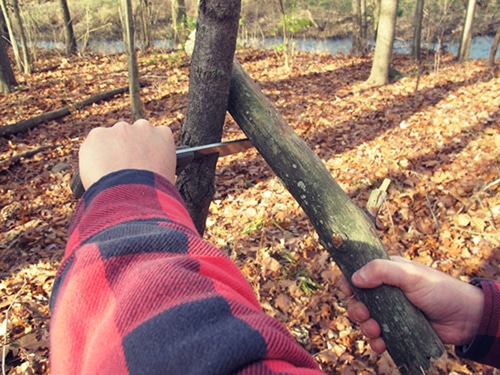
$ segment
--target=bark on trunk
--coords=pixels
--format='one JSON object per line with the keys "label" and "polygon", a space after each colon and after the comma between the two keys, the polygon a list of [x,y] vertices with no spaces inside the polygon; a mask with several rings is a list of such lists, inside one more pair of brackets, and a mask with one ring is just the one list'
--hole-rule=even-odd
{"label": "bark on trunk", "polygon": [[421,56],[421,37],[422,25],[424,5],[424,0],[417,0],[416,5],[414,19],[414,29],[412,49],[412,58],[415,60],[420,60]]}
{"label": "bark on trunk", "polygon": [[63,17],[64,26],[66,42],[66,55],[73,55],[77,53],[77,44],[76,39],[74,33],[72,20],[69,8],[66,0],[60,0],[60,5]]}
{"label": "bark on trunk", "polygon": [[[349,281],[352,273],[373,259],[388,257],[372,223],[361,209],[352,202],[339,185],[335,182],[322,162],[317,156],[293,130],[267,99],[239,64],[235,61],[233,69],[228,109],[230,113],[280,179],[305,211],[317,232],[322,244],[327,250]],[[382,334],[389,352],[402,373],[420,374],[431,366],[432,360],[439,358],[444,351],[444,346],[421,312],[410,303],[399,289],[387,285],[379,288],[368,290],[359,290],[353,287],[359,299],[367,305],[373,317],[381,324]]]}
{"label": "bark on trunk", "polygon": [[458,53],[457,58],[458,62],[464,62],[468,60],[470,56],[470,49],[472,37],[472,26],[474,15],[475,10],[476,0],[469,0],[466,15],[465,21]]}
{"label": "bark on trunk", "polygon": [[498,47],[500,43],[500,25],[495,35],[490,51],[488,61],[488,66],[493,67],[495,64],[495,60],[498,49]]}
{"label": "bark on trunk", "polygon": [[145,117],[142,108],[142,102],[140,96],[140,89],[139,76],[135,46],[134,28],[132,12],[131,0],[122,0],[123,14],[124,23],[123,21],[124,36],[124,40],[127,56],[128,74],[129,84],[130,100],[132,117],[134,121]]}
{"label": "bark on trunk", "polygon": [[[199,3],[196,37],[191,64],[188,97],[186,115],[182,131],[182,144],[192,146],[220,141],[227,107],[232,65],[235,50],[239,16],[241,4],[239,0],[204,0]],[[211,156],[192,163],[181,173],[177,180],[176,185],[184,199],[187,209],[190,214],[199,233],[203,233],[205,228],[208,209],[214,193],[215,168],[218,156]]]}
{"label": "bark on trunk", "polygon": [[384,27],[378,27],[375,50],[371,71],[367,82],[376,85],[384,85],[388,83],[389,74],[392,57],[392,52],[395,30],[398,0],[382,0],[380,12],[379,25]]}

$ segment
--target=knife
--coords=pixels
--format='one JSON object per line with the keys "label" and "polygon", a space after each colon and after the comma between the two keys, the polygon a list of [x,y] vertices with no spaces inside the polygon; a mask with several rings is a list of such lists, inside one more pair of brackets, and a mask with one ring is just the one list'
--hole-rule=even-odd
{"label": "knife", "polygon": [[[244,151],[254,146],[249,139],[245,138],[246,139],[215,143],[191,147],[185,146],[180,146],[176,148],[176,175],[179,175],[193,160],[197,160],[209,155],[218,154],[219,157],[226,156]],[[70,185],[73,195],[78,200],[83,194],[85,190],[81,182],[79,173],[79,169],[77,169],[71,180]]]}

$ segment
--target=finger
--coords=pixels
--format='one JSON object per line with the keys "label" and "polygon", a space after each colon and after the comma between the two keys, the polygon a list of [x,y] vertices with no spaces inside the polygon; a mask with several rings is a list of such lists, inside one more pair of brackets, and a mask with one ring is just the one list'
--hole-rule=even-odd
{"label": "finger", "polygon": [[371,349],[380,354],[384,352],[386,349],[386,345],[383,339],[379,337],[371,339],[369,339],[369,342]]}
{"label": "finger", "polygon": [[354,294],[346,278],[342,275],[339,279],[337,285],[340,291],[347,297],[349,297],[353,295]]}
{"label": "finger", "polygon": [[371,339],[375,339],[381,336],[381,329],[379,324],[373,319],[369,319],[360,324],[360,328],[363,335]]}
{"label": "finger", "polygon": [[370,314],[368,308],[361,302],[354,298],[349,302],[347,310],[349,317],[354,321],[358,323],[361,323],[366,321],[370,318]]}
{"label": "finger", "polygon": [[353,274],[351,280],[354,285],[360,288],[374,288],[384,284],[395,286],[402,288],[403,286],[413,282],[412,278],[413,270],[418,266],[408,262],[396,261],[381,259],[376,259],[364,266]]}

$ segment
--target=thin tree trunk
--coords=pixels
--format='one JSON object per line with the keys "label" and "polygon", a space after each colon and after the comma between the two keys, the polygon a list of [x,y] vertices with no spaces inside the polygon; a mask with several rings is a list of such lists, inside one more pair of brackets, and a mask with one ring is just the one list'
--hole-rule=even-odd
{"label": "thin tree trunk", "polygon": [[[241,0],[205,0],[199,2],[196,36],[191,63],[189,86],[186,115],[182,131],[182,143],[189,146],[193,146],[220,141],[227,107],[232,67],[235,50],[241,4]],[[217,155],[194,161],[178,177],[176,185],[184,199],[187,209],[190,214],[199,233],[203,233],[205,228],[208,209],[214,193],[215,168],[217,160]]]}
{"label": "thin tree trunk", "polygon": [[185,36],[186,22],[186,13],[185,0],[171,0],[172,24],[173,36],[174,44],[174,48],[180,48]]}
{"label": "thin tree trunk", "polygon": [[360,15],[361,9],[360,0],[351,0],[352,16],[352,47],[350,53],[355,56],[361,55],[361,24],[360,19],[361,19]]}
{"label": "thin tree trunk", "polygon": [[5,24],[7,28],[16,63],[17,71],[22,72],[23,70],[23,65],[19,49],[12,25],[12,21],[6,4],[6,0],[0,0],[0,5],[2,12],[4,16]]}
{"label": "thin tree trunk", "polygon": [[470,56],[470,48],[472,36],[472,27],[474,15],[475,10],[476,0],[469,0],[467,9],[465,21],[458,53],[457,58],[458,62],[464,62],[468,60]]}
{"label": "thin tree trunk", "polygon": [[498,49],[498,47],[500,43],[500,25],[495,35],[490,51],[488,61],[488,66],[493,67],[495,64],[495,60]]}
{"label": "thin tree trunk", "polygon": [[413,60],[420,60],[421,56],[421,41],[422,23],[423,19],[424,1],[426,0],[417,0],[416,5],[414,19],[414,31],[413,36],[412,55]]}
{"label": "thin tree trunk", "polygon": [[25,74],[31,74],[31,59],[24,30],[24,27],[20,13],[18,2],[18,0],[12,0],[14,19],[15,17],[17,25],[19,32],[19,36],[21,47],[23,54],[23,70]]}
{"label": "thin tree trunk", "polygon": [[367,30],[368,30],[367,21],[366,0],[361,0],[360,2],[361,22],[361,37],[364,42],[365,47],[366,49],[368,37]]}
{"label": "thin tree trunk", "polygon": [[151,47],[150,26],[150,7],[149,0],[141,0],[140,5],[141,14],[142,36],[142,48],[147,49]]}
{"label": "thin tree trunk", "polygon": [[132,11],[131,0],[122,0],[123,18],[124,42],[126,47],[128,68],[129,88],[131,107],[132,117],[134,121],[144,117],[140,95],[140,90],[139,75],[135,48],[134,35],[134,29]]}
{"label": "thin tree trunk", "polygon": [[[18,85],[11,64],[10,60],[8,55],[7,48],[5,41],[2,35],[0,35],[0,91],[4,94],[8,94],[12,91],[12,87]],[[0,27],[3,31],[4,22],[3,21],[3,17],[0,17]]]}
{"label": "thin tree trunk", "polygon": [[389,74],[392,57],[392,53],[395,30],[398,0],[382,0],[381,5],[379,21],[380,26],[384,26],[378,28],[375,51],[370,75],[367,81],[368,83],[376,85],[384,85],[388,83]]}
{"label": "thin tree trunk", "polygon": [[74,32],[72,20],[67,2],[67,0],[60,0],[60,5],[62,12],[64,25],[66,44],[66,52],[68,56],[73,55],[77,53],[77,44]]}

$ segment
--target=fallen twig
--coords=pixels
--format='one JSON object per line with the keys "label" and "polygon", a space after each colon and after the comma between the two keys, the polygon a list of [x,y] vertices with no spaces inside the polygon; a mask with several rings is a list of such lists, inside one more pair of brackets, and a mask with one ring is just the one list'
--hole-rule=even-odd
{"label": "fallen twig", "polygon": [[19,162],[20,160],[32,157],[38,153],[39,153],[48,149],[53,149],[59,146],[60,145],[45,145],[35,149],[19,154],[16,155],[4,161],[0,162],[0,168],[2,168],[7,165]]}

